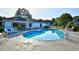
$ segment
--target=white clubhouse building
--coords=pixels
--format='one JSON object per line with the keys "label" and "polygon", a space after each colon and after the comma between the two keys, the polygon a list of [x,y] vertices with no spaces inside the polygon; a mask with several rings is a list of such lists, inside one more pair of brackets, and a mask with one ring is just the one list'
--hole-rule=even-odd
{"label": "white clubhouse building", "polygon": [[19,8],[16,13],[14,17],[10,17],[10,18],[3,19],[3,22],[4,28],[8,29],[12,28],[17,29],[16,25],[18,25],[19,29],[21,26],[21,29],[31,29],[38,28],[42,28],[49,25],[50,24],[48,24],[44,22],[37,22],[33,21],[32,16],[29,12],[29,11],[24,8]]}

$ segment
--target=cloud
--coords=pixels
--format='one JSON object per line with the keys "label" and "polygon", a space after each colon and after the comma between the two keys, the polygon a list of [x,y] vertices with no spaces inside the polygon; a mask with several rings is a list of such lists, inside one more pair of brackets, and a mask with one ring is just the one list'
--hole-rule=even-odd
{"label": "cloud", "polygon": [[0,8],[0,16],[10,17],[14,16],[15,13],[17,9],[15,8]]}

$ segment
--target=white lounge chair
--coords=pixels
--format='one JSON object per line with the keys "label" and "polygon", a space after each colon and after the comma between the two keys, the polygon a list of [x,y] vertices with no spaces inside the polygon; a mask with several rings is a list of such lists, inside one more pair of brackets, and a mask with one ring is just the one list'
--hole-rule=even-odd
{"label": "white lounge chair", "polygon": [[7,33],[13,33],[18,31],[13,29],[14,28],[8,29],[5,28],[4,31]]}
{"label": "white lounge chair", "polygon": [[11,30],[4,28],[4,31],[7,33],[12,33]]}

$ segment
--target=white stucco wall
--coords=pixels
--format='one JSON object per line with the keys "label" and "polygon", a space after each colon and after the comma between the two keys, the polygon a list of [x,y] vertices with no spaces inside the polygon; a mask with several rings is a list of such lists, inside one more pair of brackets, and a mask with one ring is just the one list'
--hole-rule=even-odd
{"label": "white stucco wall", "polygon": [[[45,27],[47,24],[40,22],[32,22],[31,24],[31,28],[29,25],[31,23],[26,24],[27,26],[25,27],[30,28],[32,29],[33,28],[38,28]],[[41,23],[41,27],[40,25]]]}
{"label": "white stucco wall", "polygon": [[[47,26],[47,24],[42,22],[31,22],[27,21],[26,24],[26,29],[30,28],[31,29],[37,28],[41,28]],[[4,27],[8,29],[12,28],[14,26],[12,24],[14,23],[7,21],[4,23]],[[31,28],[30,26],[29,24],[31,24]],[[40,25],[41,23],[41,27]]]}
{"label": "white stucco wall", "polygon": [[32,27],[30,28],[40,28],[40,23],[34,22],[33,24],[32,22]]}
{"label": "white stucco wall", "polygon": [[47,24],[46,23],[42,23],[42,27],[45,27]]}
{"label": "white stucco wall", "polygon": [[29,23],[26,23],[26,29],[30,28],[29,25]]}

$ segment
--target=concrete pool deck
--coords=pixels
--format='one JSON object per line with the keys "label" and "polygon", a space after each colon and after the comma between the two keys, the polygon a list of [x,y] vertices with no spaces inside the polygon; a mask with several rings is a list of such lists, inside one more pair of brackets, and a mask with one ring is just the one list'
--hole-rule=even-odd
{"label": "concrete pool deck", "polygon": [[68,34],[69,34],[69,38],[68,39],[66,38],[63,40],[49,41],[45,41],[31,40],[29,42],[31,43],[28,43],[28,41],[29,40],[25,40],[26,38],[25,39],[22,35],[16,36],[18,37],[9,38],[8,41],[7,41],[4,43],[0,45],[0,51],[79,51],[79,33],[77,32],[68,31],[67,35]]}

